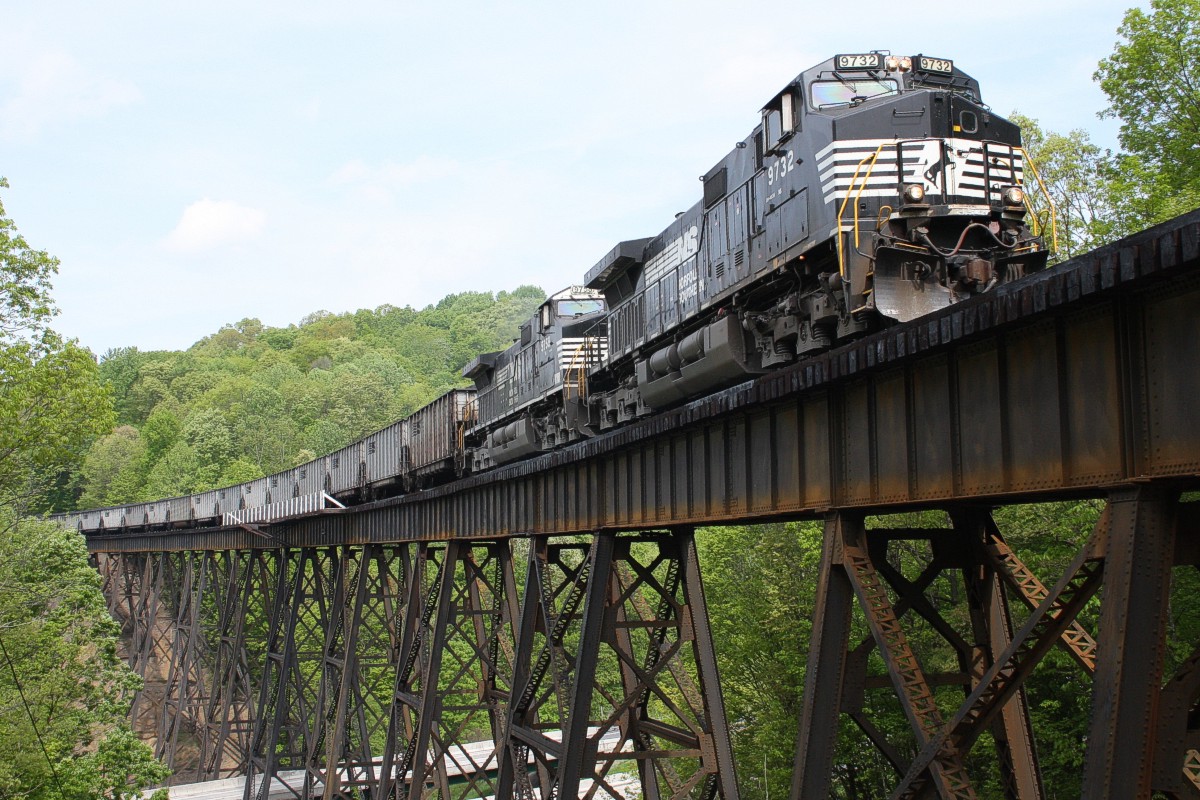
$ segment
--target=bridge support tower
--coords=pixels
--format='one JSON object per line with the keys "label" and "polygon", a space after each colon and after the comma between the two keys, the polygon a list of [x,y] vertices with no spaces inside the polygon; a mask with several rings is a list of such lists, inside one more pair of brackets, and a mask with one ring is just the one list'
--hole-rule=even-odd
{"label": "bridge support tower", "polygon": [[[830,798],[839,724],[854,724],[895,770],[894,798],[978,798],[966,765],[971,749],[986,731],[995,749],[1005,796],[1011,800],[1040,800],[1045,797],[1025,692],[1030,674],[1052,648],[1064,650],[1093,689],[1082,793],[1087,798],[1149,798],[1153,790],[1174,798],[1200,798],[1200,729],[1200,646],[1170,675],[1164,674],[1169,599],[1173,567],[1198,567],[1197,503],[1181,503],[1171,486],[1142,485],[1111,489],[1093,532],[1054,586],[1045,586],[1006,541],[988,508],[962,504],[946,509],[952,524],[946,529],[868,527],[871,508],[828,513],[792,790],[794,800]],[[895,693],[917,744],[915,759],[888,740],[872,719],[867,694],[878,689]],[[905,633],[915,615],[946,642],[958,669],[934,674],[922,668]],[[925,592],[940,575],[957,572],[966,627],[953,625],[946,610],[933,607]],[[888,550],[899,542],[927,544],[931,558],[918,576],[905,576],[894,564]],[[857,608],[871,636],[854,642],[851,621]],[[870,674],[868,656],[879,653],[887,674]],[[1095,598],[1100,599],[1095,635],[1080,620],[1095,616]]]}

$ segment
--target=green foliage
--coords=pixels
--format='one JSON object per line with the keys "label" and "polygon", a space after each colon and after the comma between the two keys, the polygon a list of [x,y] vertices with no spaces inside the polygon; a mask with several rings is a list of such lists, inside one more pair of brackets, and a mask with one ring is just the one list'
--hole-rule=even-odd
{"label": "green foliage", "polygon": [[[1036,121],[1014,112],[1012,119],[1020,125],[1033,166],[1045,182],[1057,211],[1058,259],[1068,258],[1200,207],[1200,0],[1152,0],[1149,11],[1135,7],[1126,13],[1112,54],[1100,61],[1095,76],[1110,103],[1100,116],[1121,119],[1120,142],[1125,151],[1115,154],[1094,145],[1086,131],[1076,130],[1065,134],[1043,131]],[[1048,204],[1039,194],[1032,168],[1026,170],[1026,187],[1037,218],[1046,223],[1051,219]]]}
{"label": "green foliage", "polygon": [[[5,215],[4,206],[0,204],[0,340],[8,341],[25,334],[35,336],[44,330],[48,321],[56,312],[49,294],[51,277],[57,273],[59,261],[44,251],[34,250],[17,231],[15,223]],[[0,176],[0,188],[9,188],[7,180]]]}
{"label": "green foliage", "polygon": [[454,294],[422,310],[386,306],[342,315],[320,310],[288,328],[271,328],[252,318],[225,327],[183,352],[140,352],[135,347],[108,351],[98,370],[112,392],[119,422],[125,427],[109,436],[95,438],[78,478],[79,508],[179,495],[267,475],[337,449],[412,412],[451,387],[464,385],[460,368],[481,351],[504,349],[544,298],[540,288],[523,286],[512,292]]}
{"label": "green foliage", "polygon": [[1149,13],[1138,7],[1127,12],[1118,31],[1120,38],[1111,56],[1102,60],[1095,76],[1111,102],[1104,115],[1121,119],[1120,141],[1127,152],[1168,177],[1175,188],[1200,185],[1200,152],[1196,146],[1200,141],[1200,0],[1151,0]]}
{"label": "green foliage", "polygon": [[86,507],[95,507],[116,504],[135,500],[145,479],[146,444],[136,428],[125,425],[98,439],[92,446],[81,468],[81,477],[85,488],[79,502]]}
{"label": "green foliage", "polygon": [[0,646],[0,796],[41,800],[82,800],[99,797],[124,798],[167,775],[146,746],[138,742],[127,728],[128,700],[137,680],[116,656],[117,627],[108,614],[82,538],[53,524],[20,518],[46,504],[47,489],[55,490],[49,501],[65,500],[63,471],[78,467],[85,448],[95,440],[97,456],[84,466],[92,499],[127,496],[139,482],[144,446],[136,430],[126,427],[106,436],[115,421],[110,396],[92,353],[55,334],[47,325],[55,312],[49,291],[58,260],[26,244],[0,204]]}
{"label": "green foliage", "polygon": [[[1092,143],[1086,131],[1076,130],[1064,135],[1043,130],[1036,120],[1014,112],[1009,118],[1021,127],[1023,142],[1034,168],[1026,169],[1025,186],[1035,216],[1049,242],[1051,217],[1053,212],[1057,244],[1055,257],[1064,260],[1088,251],[1114,238],[1115,211],[1111,186],[1112,154]],[[1041,190],[1043,185],[1049,194],[1049,200]]]}
{"label": "green foliage", "polygon": [[0,639],[9,658],[0,668],[0,796],[44,800],[82,800],[101,797],[125,798],[166,777],[167,771],[128,729],[129,703],[138,681],[116,654],[117,625],[107,613],[96,571],[89,565],[83,538],[50,522],[20,521],[0,512]]}
{"label": "green foliage", "polygon": [[804,662],[811,630],[813,593],[821,551],[821,526],[809,524],[775,524],[705,529],[697,534],[697,547],[703,573],[710,620],[717,645],[722,685],[744,797],[752,800],[766,796],[787,797],[804,683]]}
{"label": "green foliage", "polygon": [[[49,293],[50,279],[57,271],[58,260],[29,246],[0,206],[0,508],[37,508],[47,489],[55,483],[60,472],[78,462],[83,451],[94,438],[112,427],[111,400],[100,379],[93,355],[72,341],[64,340],[46,326],[56,312]],[[8,188],[7,182],[0,177],[0,187]]]}
{"label": "green foliage", "polygon": [[1128,11],[1118,31],[1119,39],[1111,55],[1101,61],[1095,76],[1110,101],[1102,115],[1121,119],[1120,141],[1126,152],[1117,160],[1113,174],[1116,196],[1121,198],[1121,228],[1128,233],[1167,219],[1200,205],[1200,0],[1151,0],[1149,12],[1137,7]]}
{"label": "green foliage", "polygon": [[108,431],[113,421],[108,390],[100,383],[96,365],[91,353],[45,330],[36,340],[0,341],[0,506],[36,507],[39,496],[60,471],[77,463],[83,450],[95,437]]}

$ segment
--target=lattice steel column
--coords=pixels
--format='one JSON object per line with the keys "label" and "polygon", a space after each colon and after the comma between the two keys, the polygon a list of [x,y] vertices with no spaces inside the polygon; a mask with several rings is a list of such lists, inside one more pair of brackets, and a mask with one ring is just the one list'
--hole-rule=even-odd
{"label": "lattice steel column", "polygon": [[1107,527],[1107,516],[1101,518],[1088,543],[1077,555],[1064,575],[982,676],[975,687],[954,716],[922,749],[905,774],[904,779],[892,796],[895,800],[919,798],[932,782],[935,761],[945,752],[965,753],[1020,689],[1037,664],[1049,649],[1055,646],[1099,588],[1104,570],[1102,556]]}
{"label": "lattice steel column", "polygon": [[352,607],[347,601],[347,595],[353,597],[361,568],[362,551],[347,546],[331,549],[329,557],[330,604],[320,664],[320,677],[317,683],[316,700],[311,710],[310,726],[306,740],[303,791],[305,797],[315,795],[318,786],[324,786],[323,795],[328,796],[331,791],[337,791],[339,768],[337,761],[330,764],[325,763],[328,736],[331,728],[335,737],[341,734],[337,721],[338,711],[337,701],[344,674],[352,666],[347,664],[347,639],[356,635],[352,621],[347,620],[347,613]]}
{"label": "lattice steel column", "polygon": [[440,658],[439,642],[431,641],[444,631],[444,621],[434,618],[439,609],[449,605],[438,601],[450,590],[438,557],[447,558],[440,549],[421,542],[411,563],[404,626],[394,672],[389,707],[387,737],[385,743],[378,797],[390,800],[399,800],[420,795],[423,789],[413,793],[406,778],[410,771],[421,772],[425,769],[429,719],[424,716],[427,677],[432,670],[431,663]]}
{"label": "lattice steel column", "polygon": [[1176,496],[1153,486],[1118,491],[1110,495],[1104,593],[1102,597],[1092,711],[1082,792],[1088,798],[1148,798],[1150,794],[1166,636],[1167,611],[1174,554]]}
{"label": "lattice steel column", "polygon": [[[932,690],[923,670],[910,646],[866,546],[866,533],[861,524],[841,526],[843,556],[847,574],[887,668],[898,698],[920,746],[924,747],[940,733],[944,724]],[[970,800],[976,797],[970,778],[965,769],[961,752],[954,742],[938,749],[928,765],[929,778],[941,797]]]}
{"label": "lattice steel column", "polygon": [[[266,800],[279,769],[303,769],[311,721],[321,674],[320,661],[329,620],[331,552],[316,548],[276,550],[277,589],[268,638],[268,644],[261,681],[244,798]],[[292,793],[299,797],[303,789],[294,786]]]}
{"label": "lattice steel column", "polygon": [[830,795],[830,786],[842,704],[850,629],[854,599],[853,588],[844,567],[841,544],[843,539],[842,526],[862,526],[861,513],[834,512],[825,518],[823,544],[814,604],[813,624],[808,655],[803,706],[791,788],[791,800],[826,800]]}
{"label": "lattice steel column", "polygon": [[170,662],[170,625],[159,619],[164,609],[169,607],[164,596],[171,588],[166,580],[167,554],[159,553],[140,554],[134,561],[141,570],[136,584],[137,594],[132,598],[134,607],[131,617],[130,663],[134,671],[143,680],[143,687],[135,696],[131,705],[131,716],[136,730],[144,737],[148,731],[156,735],[160,709],[154,707],[161,702],[162,683],[159,673],[161,664]]}
{"label": "lattice steel column", "polygon": [[[974,657],[969,689],[973,689],[1011,641],[1013,628],[1010,610],[1001,577],[988,561],[986,550],[989,544],[1002,543],[990,514],[981,510],[952,515],[956,531],[961,534],[965,561],[962,567],[973,631]],[[1023,688],[1015,693],[990,728],[996,748],[1004,790],[1008,800],[1043,800],[1045,793],[1035,748],[1026,694]],[[1012,565],[1025,569],[1011,550],[1007,550]]]}
{"label": "lattice steel column", "polygon": [[[498,796],[590,797],[602,792],[617,794],[610,781],[614,764],[626,760],[637,761],[644,797],[736,797],[737,790],[713,648],[691,528],[673,532],[622,536],[612,533],[598,533],[590,543],[533,544],[518,641],[515,687]],[[539,768],[536,788],[526,776],[528,758]]]}
{"label": "lattice steel column", "polygon": [[[516,590],[511,581],[507,542],[465,543],[453,563],[455,578],[450,592],[443,649],[437,681],[437,715],[422,713],[431,720],[430,758],[432,769],[442,771],[437,784],[448,787],[446,797],[466,798],[496,794],[495,775],[500,759],[499,744],[507,700],[511,695],[511,659]],[[468,743],[490,741],[493,745],[468,748]],[[453,564],[448,554],[443,575]],[[427,678],[431,684],[435,677],[431,672]],[[451,790],[447,785],[452,781],[456,784]]]}
{"label": "lattice steel column", "polygon": [[[562,743],[544,735],[543,730],[556,728],[565,714],[564,690],[569,677],[563,652],[564,639],[582,603],[590,575],[586,545],[551,545],[548,537],[536,537],[530,540],[522,608],[517,631],[513,671],[513,690],[509,702],[501,746],[501,759],[498,777],[498,797],[515,797],[524,800],[549,796],[552,779],[552,760],[557,758]],[[528,767],[531,757],[537,776],[536,787],[530,779]],[[544,686],[549,675],[550,686]]]}
{"label": "lattice steel column", "polygon": [[176,611],[174,618],[170,665],[164,690],[163,706],[158,728],[156,755],[185,780],[194,780],[206,753],[207,748],[197,740],[198,752],[189,764],[179,762],[179,743],[181,730],[185,729],[193,736],[203,737],[207,732],[204,716],[207,700],[204,679],[207,654],[201,628],[200,611],[208,590],[208,562],[203,552],[188,552],[167,557],[174,566],[169,580],[177,589],[172,593]]}
{"label": "lattice steel column", "polygon": [[326,640],[323,686],[316,711],[316,722],[324,727],[313,735],[308,770],[316,770],[324,785],[323,798],[357,797],[378,787],[380,772],[374,747],[381,748],[387,727],[388,694],[399,648],[401,618],[404,613],[409,549],[406,545],[369,545],[361,549],[343,549],[342,564],[351,568],[344,570],[337,589],[346,596],[335,598],[334,620],[340,607],[342,621],[331,629]]}
{"label": "lattice steel column", "polygon": [[216,621],[206,637],[211,641],[214,654],[209,680],[211,691],[206,715],[211,729],[209,735],[213,743],[204,764],[206,779],[213,779],[245,773],[249,768],[256,676],[252,671],[252,665],[261,672],[261,655],[265,650],[265,635],[273,606],[275,581],[271,569],[272,559],[268,551],[229,551],[217,555],[218,563],[211,583]]}

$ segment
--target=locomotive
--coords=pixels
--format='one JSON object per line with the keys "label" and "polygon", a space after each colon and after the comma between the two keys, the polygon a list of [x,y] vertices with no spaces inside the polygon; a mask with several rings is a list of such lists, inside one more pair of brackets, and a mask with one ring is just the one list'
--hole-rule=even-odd
{"label": "locomotive", "polygon": [[946,59],[875,52],[837,55],[801,73],[767,102],[754,129],[703,175],[701,197],[657,236],[620,242],[587,272],[582,282],[547,298],[508,350],[476,356],[462,371],[475,388],[453,390],[415,413],[336,452],[276,475],[187,497],[67,514],[64,521],[84,531],[142,529],[217,522],[234,526],[310,513],[329,503],[405,492],[550,450],[804,358],[880,327],[907,321],[1044,267],[1048,252],[1023,190],[1026,161],[1017,125],[992,113],[981,100],[978,83]]}
{"label": "locomotive", "polygon": [[1043,267],[1048,256],[1042,239],[1025,223],[1024,158],[1018,126],[992,113],[980,98],[978,83],[947,59],[872,53],[840,54],[803,72],[764,105],[758,126],[702,176],[703,196],[656,237],[620,242],[575,286],[547,300],[510,350],[479,356],[463,372],[477,384],[477,412],[466,437],[470,468],[478,470],[553,448],[788,363],[880,326],[905,322]]}

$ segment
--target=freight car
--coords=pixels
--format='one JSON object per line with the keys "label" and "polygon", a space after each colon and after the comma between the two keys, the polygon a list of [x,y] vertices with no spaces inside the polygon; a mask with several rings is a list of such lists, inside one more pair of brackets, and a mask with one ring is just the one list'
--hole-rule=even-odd
{"label": "freight car", "polygon": [[583,282],[548,298],[506,351],[479,355],[462,372],[476,387],[451,391],[409,417],[327,456],[267,478],[192,496],[64,515],[66,523],[85,531],[150,529],[217,521],[239,525],[311,512],[332,503],[412,490],[549,450],[805,357],[876,328],[909,320],[1044,267],[1047,251],[1036,219],[1029,218],[1023,175],[1028,164],[1016,125],[992,113],[982,101],[978,83],[947,59],[873,52],[837,55],[799,75],[767,102],[754,129],[703,175],[699,200],[655,237],[620,242],[587,272]]}
{"label": "freight car", "polygon": [[87,532],[159,529],[217,524],[242,525],[307,514],[326,508],[412,490],[453,478],[462,468],[462,434],[465,416],[474,403],[474,389],[453,389],[403,419],[339,450],[285,471],[237,485],[205,491],[190,496],[56,515],[66,525]]}

